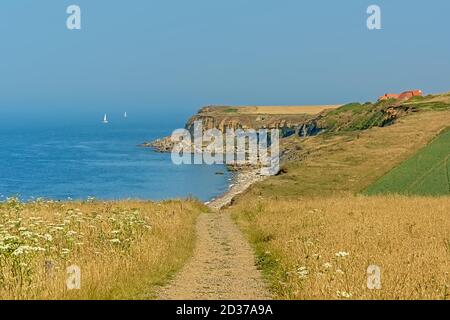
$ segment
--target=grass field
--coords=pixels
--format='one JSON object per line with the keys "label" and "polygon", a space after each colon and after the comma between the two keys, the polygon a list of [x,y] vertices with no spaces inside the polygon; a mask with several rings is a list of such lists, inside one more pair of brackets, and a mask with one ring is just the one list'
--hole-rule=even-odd
{"label": "grass field", "polygon": [[[282,174],[258,183],[238,197],[229,211],[256,250],[260,266],[268,279],[276,298],[286,299],[450,299],[450,218],[450,197],[409,197],[397,195],[375,196],[356,196],[362,191],[421,150],[431,150],[431,159],[423,158],[426,165],[438,164],[448,152],[447,134],[436,138],[450,124],[450,111],[438,111],[424,111],[405,116],[392,125],[385,127],[375,127],[367,130],[346,131],[304,139],[293,137],[282,142],[285,154]],[[380,266],[382,274],[382,290],[369,290],[366,285],[367,275],[366,270],[369,265]],[[441,179],[446,176],[442,170],[437,176]],[[433,140],[433,144],[426,147]]]}
{"label": "grass field", "polygon": [[447,130],[438,137],[430,144],[418,152],[412,157],[395,168],[382,178],[366,189],[364,193],[369,195],[394,193],[398,194],[423,195],[429,195],[433,196],[440,195],[450,195],[450,130]]}
{"label": "grass field", "polygon": [[[192,252],[194,240],[194,223],[198,214],[205,208],[196,201],[168,201],[159,203],[130,201],[114,202],[66,202],[40,201],[24,204],[13,198],[0,204],[0,298],[5,299],[116,299],[153,298],[155,285],[165,282],[168,277],[180,268]],[[81,290],[67,290],[66,281],[67,277],[66,268],[72,264],[81,267]]]}
{"label": "grass field", "polygon": [[306,114],[310,114],[312,115],[317,114],[325,110],[330,110],[338,108],[341,105],[307,105],[303,106],[241,106],[234,108],[239,114],[263,114],[271,115],[269,114],[280,115]]}
{"label": "grass field", "polygon": [[[398,196],[368,197],[347,197],[318,199],[302,198],[295,200],[249,200],[230,209],[233,216],[252,242],[258,255],[258,263],[271,285],[276,298],[287,299],[450,299],[450,220],[448,215],[450,211],[450,197],[442,198],[410,198]],[[367,289],[367,268],[371,265],[377,265],[381,270],[381,290],[371,290]]]}
{"label": "grass field", "polygon": [[324,135],[308,138],[291,137],[282,141],[282,146],[285,151],[285,157],[282,165],[284,173],[256,184],[245,193],[237,198],[256,197],[261,196],[265,198],[284,199],[296,198],[302,196],[321,197],[325,196],[357,194],[388,173],[393,168],[408,159],[425,146],[447,127],[450,122],[450,111],[418,112],[401,119],[394,125],[382,128],[376,127],[369,130],[350,132],[341,132],[329,136]]}

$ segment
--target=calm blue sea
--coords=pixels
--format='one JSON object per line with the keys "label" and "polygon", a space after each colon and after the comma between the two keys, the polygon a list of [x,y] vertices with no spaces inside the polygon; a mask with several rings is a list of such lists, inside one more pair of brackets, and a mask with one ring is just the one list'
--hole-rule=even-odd
{"label": "calm blue sea", "polygon": [[[159,124],[157,120],[150,123],[135,119],[130,114],[128,118],[118,117],[106,125],[101,122],[102,116],[97,120],[62,124],[57,122],[35,125],[29,124],[7,126],[0,129],[0,201],[9,196],[18,196],[25,201],[40,197],[58,200],[75,199],[85,199],[90,196],[99,199],[124,199],[133,198],[158,200],[170,198],[193,196],[204,201],[208,200],[221,194],[227,190],[230,177],[224,166],[192,165],[177,166],[171,163],[170,155],[155,152],[148,148],[137,147],[140,143],[170,134],[175,127],[171,123]],[[222,171],[223,175],[215,174]]]}

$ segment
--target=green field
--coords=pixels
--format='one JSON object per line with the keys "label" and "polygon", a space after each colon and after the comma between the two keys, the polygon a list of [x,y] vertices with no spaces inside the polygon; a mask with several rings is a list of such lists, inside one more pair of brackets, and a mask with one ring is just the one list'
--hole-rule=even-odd
{"label": "green field", "polygon": [[382,194],[430,195],[433,196],[450,195],[450,130],[447,130],[437,137],[434,141],[397,167],[366,189],[364,193],[369,195]]}

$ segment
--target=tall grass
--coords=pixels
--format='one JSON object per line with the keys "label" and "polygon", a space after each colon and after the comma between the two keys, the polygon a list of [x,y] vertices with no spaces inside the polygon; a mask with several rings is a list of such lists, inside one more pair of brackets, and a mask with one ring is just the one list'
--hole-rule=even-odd
{"label": "tall grass", "polygon": [[[154,285],[164,281],[172,273],[176,271],[189,256],[192,250],[194,237],[194,222],[198,213],[204,209],[202,205],[194,201],[168,201],[160,203],[130,201],[126,202],[71,202],[63,203],[40,200],[30,203],[24,204],[13,197],[0,204],[0,298],[5,299],[91,299],[152,298]],[[66,267],[77,264],[81,269],[81,290],[68,290],[66,283],[67,277]]]}
{"label": "tall grass", "polygon": [[[390,197],[348,197],[288,200],[247,200],[230,209],[239,226],[243,229],[257,251],[259,264],[270,281],[273,291],[278,298],[287,299],[450,299],[450,198]],[[382,287],[379,291],[367,289],[367,268],[371,265],[380,266]]]}

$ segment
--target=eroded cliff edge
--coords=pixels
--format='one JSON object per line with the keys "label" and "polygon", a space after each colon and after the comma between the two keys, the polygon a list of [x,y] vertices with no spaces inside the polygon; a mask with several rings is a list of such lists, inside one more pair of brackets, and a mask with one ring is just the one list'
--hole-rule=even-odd
{"label": "eroded cliff edge", "polygon": [[[341,106],[324,106],[260,107],[207,106],[202,108],[186,122],[185,128],[192,133],[195,121],[201,121],[203,130],[217,129],[224,133],[228,130],[247,129],[280,129],[280,138],[286,138],[292,136],[307,137],[328,132],[363,130],[376,126],[385,126],[391,124],[398,118],[407,113],[415,111],[414,105],[406,104],[388,100],[374,104],[370,103],[352,103]],[[169,136],[149,142],[142,143],[143,147],[150,147],[159,152],[170,152],[174,146]]]}
{"label": "eroded cliff edge", "polygon": [[[321,131],[320,119],[327,111],[335,109],[335,106],[328,106],[306,107],[304,112],[300,107],[241,107],[219,106],[208,106],[202,108],[186,122],[185,128],[193,133],[195,121],[201,121],[203,130],[217,129],[224,133],[228,130],[247,129],[279,129],[282,138],[296,134],[300,136],[309,136],[317,134]],[[153,141],[144,143],[143,146],[150,147],[159,152],[171,152],[173,144],[169,136]],[[310,110],[315,107],[318,110]]]}

